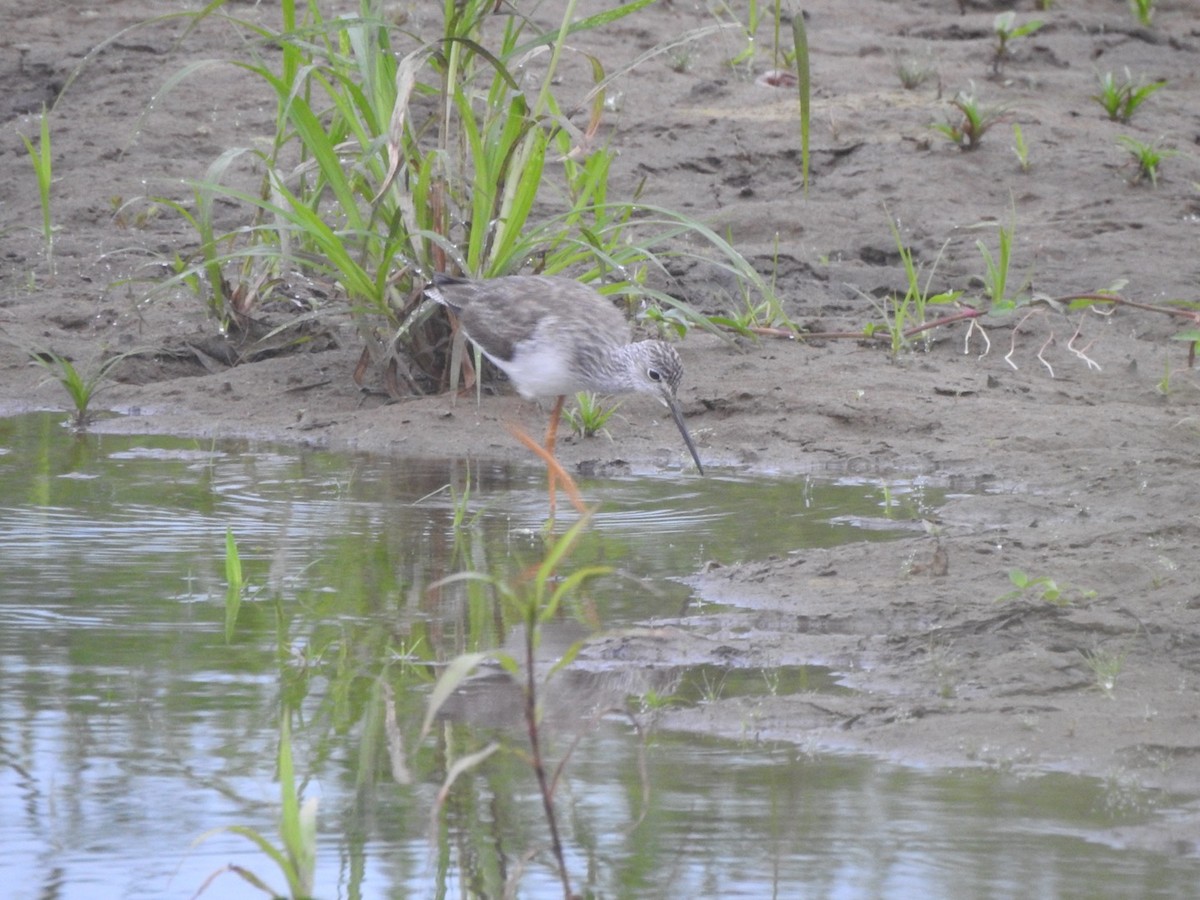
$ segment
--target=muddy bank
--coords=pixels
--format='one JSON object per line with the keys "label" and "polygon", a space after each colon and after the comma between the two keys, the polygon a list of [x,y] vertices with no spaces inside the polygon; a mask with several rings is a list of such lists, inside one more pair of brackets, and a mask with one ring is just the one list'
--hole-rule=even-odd
{"label": "muddy bank", "polygon": [[[904,762],[1058,768],[1200,794],[1200,582],[1194,465],[1200,395],[1174,320],[1126,309],[1109,316],[1040,309],[933,332],[932,342],[892,359],[878,341],[746,341],[692,333],[678,345],[687,370],[680,400],[706,466],[715,471],[926,476],[969,484],[975,493],[941,507],[931,531],[897,543],[795,550],[782,559],[756,560],[753,546],[695,576],[701,607],[654,635],[609,636],[627,642],[626,665],[690,658],[749,666],[819,664],[838,670],[855,693],[725,701],[662,715],[665,726],[871,752]],[[729,34],[700,41],[685,66],[655,58],[621,80],[622,104],[603,132],[618,155],[612,194],[644,184],[644,199],[710,221],[774,280],[788,314],[806,331],[861,331],[905,280],[887,220],[894,216],[934,287],[982,304],[980,239],[996,251],[996,223],[1015,221],[1014,269],[1034,290],[1054,297],[1124,283],[1124,294],[1153,303],[1195,298],[1200,205],[1194,186],[1200,35],[1188,3],[1160,3],[1154,30],[1132,27],[1125,3],[1056,2],[1043,29],[1016,48],[1001,78],[989,78],[992,9],[859,0],[813,11],[808,24],[815,79],[813,186],[802,197],[793,100],[728,68]],[[273,102],[228,66],[177,87],[169,103],[146,111],[150,95],[188,60],[229,53],[227,33],[215,22],[185,36],[170,22],[145,29],[91,59],[53,114],[57,274],[43,267],[36,187],[19,133],[34,134],[30,111],[55,94],[96,45],[157,11],[148,0],[121,0],[98,11],[0,11],[0,25],[28,48],[2,59],[13,82],[0,157],[6,264],[0,272],[0,401],[5,409],[63,406],[62,389],[28,361],[29,348],[49,348],[90,367],[107,352],[158,348],[134,379],[107,387],[101,403],[122,413],[97,429],[258,438],[391,454],[526,457],[502,425],[513,418],[536,430],[539,415],[507,393],[476,402],[436,395],[391,402],[377,384],[359,388],[351,377],[362,347],[347,313],[333,297],[324,315],[325,338],[304,351],[229,367],[202,350],[215,329],[197,298],[180,295],[140,304],[142,284],[195,242],[179,218],[163,214],[132,227],[114,213],[130,197],[159,192],[180,198],[221,152],[270,131]],[[562,461],[590,472],[683,467],[687,456],[669,419],[650,402],[628,401],[604,438],[563,442]],[[587,35],[588,50],[618,66],[669,36],[712,23],[703,9],[661,2],[619,28]],[[1011,112],[973,153],[959,152],[928,126],[949,116],[947,97],[971,87]],[[1097,72],[1123,69],[1168,82],[1128,125],[1108,121],[1093,100]],[[736,310],[740,293],[711,266],[680,262],[668,286],[709,312]],[[1135,184],[1119,134],[1163,142],[1182,153],[1163,162],[1158,185]],[[1004,601],[1012,568],[1067,588],[1059,604],[1034,589]],[[914,91],[900,87],[897,59],[924,59],[935,75]],[[1200,832],[1195,815],[1178,822],[1171,847],[1194,853]],[[1010,122],[1021,123],[1032,163],[1024,172],[1011,149]],[[1106,660],[1119,667],[1107,682],[1095,670]]]}

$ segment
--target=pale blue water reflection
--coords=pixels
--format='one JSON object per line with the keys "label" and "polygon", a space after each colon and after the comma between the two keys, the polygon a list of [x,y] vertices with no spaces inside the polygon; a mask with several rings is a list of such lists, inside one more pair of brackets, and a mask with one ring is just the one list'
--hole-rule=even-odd
{"label": "pale blue water reflection", "polygon": [[[280,708],[295,709],[294,744],[305,796],[320,797],[317,897],[418,897],[493,893],[528,847],[543,844],[545,826],[525,763],[512,754],[496,754],[452,796],[438,842],[430,843],[430,812],[450,752],[466,753],[519,720],[484,680],[441,734],[414,745],[435,661],[511,637],[499,607],[464,584],[431,593],[435,580],[468,567],[512,576],[542,557],[543,472],[495,465],[398,461],[153,438],[70,436],[48,415],[0,421],[0,848],[0,894],[20,898],[190,897],[219,868],[236,862],[281,887],[282,878],[244,838],[225,832],[193,846],[210,829],[248,824],[275,841],[279,790],[274,778]],[[791,748],[738,745],[652,733],[644,756],[652,792],[644,806],[637,741],[627,719],[609,714],[579,744],[560,791],[575,886],[613,897],[717,897],[1028,896],[1116,896],[1180,896],[1196,882],[1195,862],[1118,849],[1104,842],[1115,825],[1143,822],[1171,800],[1142,794],[1115,806],[1106,784],[1061,776],[1027,779],[986,772],[912,772],[851,758],[808,758]],[[936,507],[941,491],[916,481],[889,486],[909,507],[889,506],[874,483],[683,477],[585,482],[585,494],[606,504],[573,561],[619,569],[588,593],[590,615],[607,628],[682,609],[689,592],[675,581],[706,559],[751,559],[800,547],[904,532],[907,517]],[[546,705],[558,711],[554,758],[590,716],[583,681],[561,677]],[[223,549],[227,526],[237,538],[250,590],[227,643]],[[536,858],[521,879],[521,897],[557,896],[559,884]],[[778,690],[834,690],[824,671],[779,673]],[[701,702],[708,672],[666,673],[682,702]],[[450,484],[464,492],[469,472],[472,529],[456,530]],[[205,896],[223,898],[262,896],[229,872]],[[761,673],[737,673],[722,688],[751,697]],[[412,785],[396,783],[397,756],[415,773]]]}

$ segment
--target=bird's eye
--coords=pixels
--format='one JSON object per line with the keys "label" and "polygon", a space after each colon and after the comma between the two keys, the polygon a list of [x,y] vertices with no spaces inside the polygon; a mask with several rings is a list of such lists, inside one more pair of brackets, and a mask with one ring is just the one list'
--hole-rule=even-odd
{"label": "bird's eye", "polygon": [[651,381],[657,382],[661,382],[663,377],[659,370],[653,368],[647,369],[647,375]]}

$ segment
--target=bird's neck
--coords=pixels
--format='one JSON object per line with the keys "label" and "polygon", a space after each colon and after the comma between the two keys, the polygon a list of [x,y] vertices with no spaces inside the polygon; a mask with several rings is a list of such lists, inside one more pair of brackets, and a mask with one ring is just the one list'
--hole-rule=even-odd
{"label": "bird's neck", "polygon": [[641,357],[645,354],[638,343],[614,346],[598,350],[591,371],[592,390],[599,394],[616,394],[627,393],[635,389],[636,382],[633,373],[641,364]]}

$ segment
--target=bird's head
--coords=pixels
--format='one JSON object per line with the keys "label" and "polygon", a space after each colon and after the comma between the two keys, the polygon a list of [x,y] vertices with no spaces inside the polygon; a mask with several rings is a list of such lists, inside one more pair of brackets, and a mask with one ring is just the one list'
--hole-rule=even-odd
{"label": "bird's head", "polygon": [[685,424],[677,399],[676,394],[683,375],[683,364],[674,347],[662,341],[650,340],[631,345],[637,354],[637,364],[632,387],[638,392],[653,395],[668,408],[700,473],[703,474],[703,466]]}

